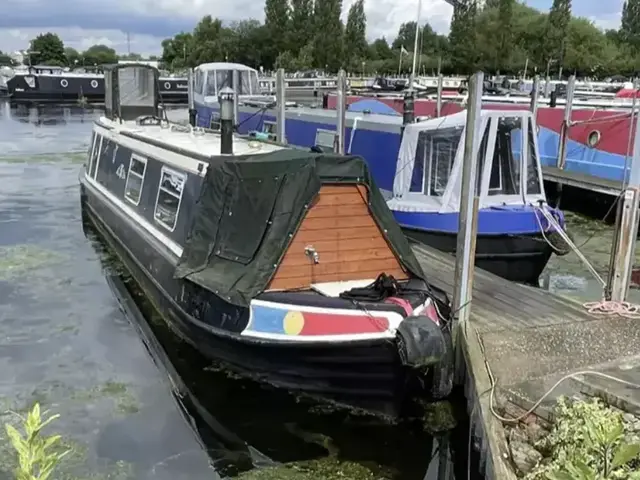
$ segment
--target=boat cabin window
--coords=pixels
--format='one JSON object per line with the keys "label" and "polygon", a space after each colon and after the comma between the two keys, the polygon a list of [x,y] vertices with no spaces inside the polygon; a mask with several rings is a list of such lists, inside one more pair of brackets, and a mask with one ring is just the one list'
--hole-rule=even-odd
{"label": "boat cabin window", "polygon": [[155,221],[170,231],[174,230],[176,226],[184,185],[186,181],[186,176],[182,173],[180,173],[166,167],[162,167],[159,187],[154,214]]}
{"label": "boat cabin window", "polygon": [[125,198],[136,206],[139,204],[146,171],[147,159],[132,153],[127,178],[125,185]]}
{"label": "boat cabin window", "polygon": [[335,131],[323,129],[318,129],[316,133],[315,146],[323,147],[323,149],[327,149],[331,151],[335,151],[335,141],[337,133]]}
{"label": "boat cabin window", "polygon": [[220,131],[221,127],[220,116],[218,112],[213,112],[211,113],[209,129],[215,131]]}
{"label": "boat cabin window", "polygon": [[489,195],[520,195],[520,166],[522,139],[522,123],[520,118],[507,118],[503,117],[498,120],[498,125],[496,135],[496,143],[492,162],[492,166],[488,191]]}
{"label": "boat cabin window", "polygon": [[256,72],[249,70],[237,70],[239,86],[233,85],[233,74],[234,70],[217,70],[208,72],[205,91],[205,95],[210,96],[217,96],[218,92],[224,88],[229,87],[233,89],[237,95],[243,95],[258,94],[260,91],[257,74]]}
{"label": "boat cabin window", "polygon": [[100,156],[100,152],[102,145],[102,136],[96,134],[94,139],[93,144],[90,163],[89,170],[89,176],[94,179],[96,174],[98,163]]}
{"label": "boat cabin window", "polygon": [[199,94],[204,94],[203,89],[205,82],[205,72],[201,70],[196,70],[194,74],[194,93]]}
{"label": "boat cabin window", "polygon": [[442,196],[446,188],[454,163],[458,147],[462,138],[463,129],[461,126],[420,132],[416,152],[415,164],[410,187],[410,192],[418,192],[430,196]]}
{"label": "boat cabin window", "polygon": [[537,153],[536,155],[535,133],[533,123],[531,118],[528,119],[528,137],[527,160],[526,168],[527,170],[527,194],[542,194],[539,174]]}
{"label": "boat cabin window", "polygon": [[263,130],[262,128],[263,133],[274,134],[276,134],[276,123],[272,121],[264,121],[263,124]]}

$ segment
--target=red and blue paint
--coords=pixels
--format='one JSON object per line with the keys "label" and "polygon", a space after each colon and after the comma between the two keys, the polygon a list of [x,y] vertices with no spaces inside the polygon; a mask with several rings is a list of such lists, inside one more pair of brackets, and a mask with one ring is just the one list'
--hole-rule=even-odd
{"label": "red and blue paint", "polygon": [[314,339],[321,337],[339,337],[344,340],[353,337],[388,337],[394,335],[394,331],[389,330],[391,325],[396,326],[402,320],[402,316],[393,312],[368,312],[357,310],[333,309],[327,309],[316,307],[305,307],[254,300],[251,304],[251,315],[249,323],[242,334],[267,338]]}

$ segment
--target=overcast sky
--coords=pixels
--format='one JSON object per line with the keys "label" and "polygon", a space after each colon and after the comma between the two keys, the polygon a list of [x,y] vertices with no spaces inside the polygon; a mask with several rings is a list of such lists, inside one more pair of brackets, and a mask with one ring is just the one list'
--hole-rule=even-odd
{"label": "overcast sky", "polygon": [[[260,0],[25,0],[1,0],[2,10],[0,17],[0,50],[9,52],[27,48],[29,40],[40,33],[49,31],[57,33],[67,45],[82,50],[94,44],[105,44],[122,53],[127,52],[127,32],[130,33],[131,51],[144,54],[160,54],[160,41],[181,31],[191,31],[199,19],[207,14],[229,21],[253,18],[262,20],[264,3]],[[365,0],[368,23],[368,35],[371,39],[384,35],[389,39],[393,39],[401,23],[416,19],[418,0]],[[619,26],[622,0],[573,0],[574,14],[590,18],[603,28],[613,28]],[[442,0],[423,0],[422,19],[429,22],[437,31],[445,34],[448,30],[453,8]],[[527,4],[546,11],[550,7],[552,0],[526,0]],[[345,14],[353,0],[344,0]]]}

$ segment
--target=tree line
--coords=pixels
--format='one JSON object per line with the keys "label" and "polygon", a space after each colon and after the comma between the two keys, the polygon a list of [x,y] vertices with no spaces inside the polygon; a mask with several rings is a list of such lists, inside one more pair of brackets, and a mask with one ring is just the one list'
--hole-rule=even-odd
{"label": "tree line", "polygon": [[[554,0],[550,13],[543,13],[516,0],[487,0],[484,7],[478,8],[476,0],[459,0],[454,10],[449,35],[438,34],[427,22],[416,28],[416,22],[402,23],[393,41],[383,37],[368,42],[365,0],[357,0],[350,8],[345,23],[341,21],[342,0],[265,0],[265,21],[249,20],[226,24],[221,19],[204,16],[191,32],[182,32],[162,42],[162,63],[164,68],[176,71],[210,62],[231,61],[269,70],[282,67],[289,71],[318,69],[333,73],[342,67],[352,73],[373,74],[408,73],[411,68],[416,29],[419,35],[417,62],[420,73],[433,73],[439,67],[444,74],[467,74],[479,69],[492,73],[516,74],[536,72],[553,76],[575,73],[581,76],[602,77],[618,74],[628,76],[640,73],[640,0],[624,1],[620,29],[603,31],[589,20],[571,15],[571,0]],[[45,33],[32,40],[30,46],[31,53],[24,63],[87,66],[114,63],[123,58],[106,45],[94,45],[82,53],[66,47],[55,33]],[[0,65],[10,57],[0,54]],[[128,58],[136,59],[141,57],[132,53]]]}
{"label": "tree line", "polygon": [[[543,13],[516,0],[487,0],[484,7],[479,8],[475,0],[459,0],[454,10],[450,32],[447,36],[436,33],[428,22],[418,28],[419,41],[418,64],[420,71],[431,73],[440,66],[443,73],[467,74],[478,69],[493,73],[519,74],[524,72],[555,75],[575,73],[582,76],[602,77],[616,74],[631,75],[640,71],[640,0],[627,0],[624,4],[621,28],[603,31],[588,19],[571,15],[571,0],[554,0],[549,13]],[[191,32],[183,32],[162,42],[162,59],[168,69],[183,69],[203,63],[229,60],[268,70],[280,67],[290,70],[320,69],[335,72],[342,67],[353,73],[408,73],[411,68],[416,30],[416,22],[403,23],[394,39],[380,38],[367,42],[364,0],[357,0],[348,11],[346,25],[340,19],[342,0],[265,0],[265,23],[248,20],[225,25],[221,20],[206,15]]]}
{"label": "tree line", "polygon": [[[143,60],[142,56],[135,53],[124,55],[118,55],[114,49],[104,45],[94,45],[83,51],[79,51],[73,48],[66,47],[60,37],[54,33],[48,32],[39,35],[30,41],[30,47],[24,56],[23,63],[27,65],[41,65],[58,66],[74,68],[85,68],[116,63],[120,60]],[[17,62],[9,55],[0,51],[0,66],[17,66]],[[150,57],[154,61],[157,57]]]}

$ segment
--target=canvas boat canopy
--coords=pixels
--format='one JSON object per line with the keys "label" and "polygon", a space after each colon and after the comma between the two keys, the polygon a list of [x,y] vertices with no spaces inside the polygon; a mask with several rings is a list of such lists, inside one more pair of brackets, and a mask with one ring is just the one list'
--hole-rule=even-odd
{"label": "canvas boat canopy", "polygon": [[[390,209],[398,211],[435,212],[446,213],[459,211],[466,118],[467,110],[455,114],[406,125],[399,153],[393,187],[393,198],[388,202]],[[536,120],[529,111],[516,111],[482,110],[478,127],[480,141],[477,146],[478,164],[477,187],[480,200],[480,209],[494,206],[531,204],[545,199],[539,155]]]}
{"label": "canvas boat canopy", "polygon": [[259,95],[261,94],[258,78],[258,73],[256,70],[241,64],[225,62],[216,62],[198,65],[194,71],[194,95],[207,102],[217,102],[219,93],[222,89],[227,87],[233,89],[236,94],[240,96]]}
{"label": "canvas boat canopy", "polygon": [[[189,280],[214,293],[229,302],[245,306],[259,294],[266,290],[306,215],[311,211],[321,189],[328,185],[352,185],[360,187],[369,212],[401,267],[415,278],[424,279],[424,274],[407,241],[386,205],[383,197],[375,185],[364,160],[360,157],[320,154],[298,150],[283,149],[268,154],[247,156],[223,157],[211,162],[204,179],[200,197],[195,207],[194,217],[175,276]],[[359,227],[350,225],[351,231]],[[369,248],[363,243],[362,249]]]}

